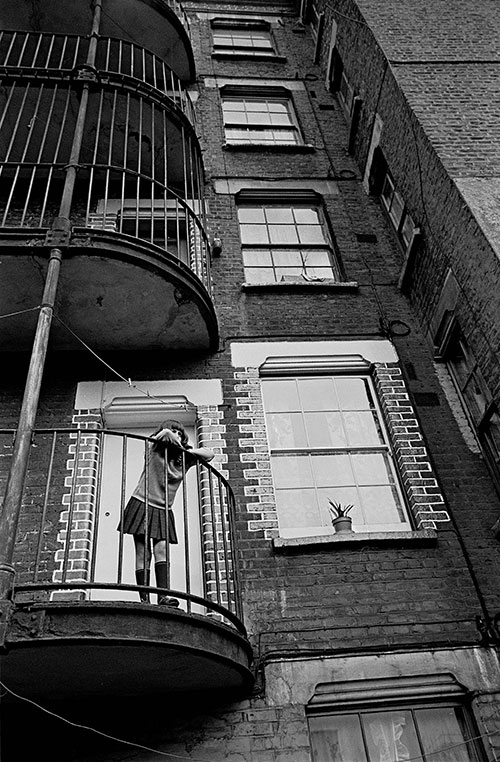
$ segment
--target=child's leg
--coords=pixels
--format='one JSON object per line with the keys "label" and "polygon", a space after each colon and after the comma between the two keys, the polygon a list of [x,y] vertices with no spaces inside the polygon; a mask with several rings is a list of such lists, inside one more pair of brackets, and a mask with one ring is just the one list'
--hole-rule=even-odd
{"label": "child's leg", "polygon": [[[134,539],[136,560],[135,568],[136,584],[141,585],[150,585],[150,562],[151,560],[149,548],[146,554],[145,535],[134,535]],[[150,598],[147,592],[140,591],[139,593],[141,602],[149,602]]]}
{"label": "child's leg", "polygon": [[[166,540],[153,540],[153,549],[155,560],[155,567],[156,583],[157,587],[168,589],[170,585],[169,576],[169,564],[167,558],[167,544]],[[171,598],[164,595],[158,595],[158,602],[160,605],[179,606],[179,601],[175,598]]]}

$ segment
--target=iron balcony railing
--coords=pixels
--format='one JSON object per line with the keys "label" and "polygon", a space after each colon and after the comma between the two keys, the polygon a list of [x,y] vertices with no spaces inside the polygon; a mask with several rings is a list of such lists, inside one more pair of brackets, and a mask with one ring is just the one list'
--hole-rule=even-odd
{"label": "iron balcony railing", "polygon": [[[165,103],[152,97],[150,93],[138,93],[120,83],[97,88],[90,93],[71,211],[72,225],[138,238],[164,250],[196,274],[210,293],[210,246],[207,234],[202,161],[197,138],[189,123],[177,117]],[[78,94],[69,81],[65,82],[9,80],[0,91],[0,130],[6,137],[0,144],[0,226],[6,228],[49,228],[58,215],[65,175],[71,159],[71,149],[78,110]]]}
{"label": "iron balcony railing", "polygon": [[[144,436],[103,429],[62,429],[39,429],[34,432],[19,524],[16,551],[15,601],[19,603],[35,601],[123,601],[144,605],[155,604],[158,595],[166,595],[179,600],[179,609],[191,614],[215,618],[244,632],[238,577],[234,495],[226,478],[210,465],[198,459],[195,467],[188,470],[173,503],[178,543],[166,545],[169,570],[168,588],[157,588],[152,570],[152,583],[143,587],[136,583],[133,539],[118,528],[127,501],[143,468],[151,439]],[[15,431],[0,430],[0,485],[5,489]],[[149,594],[151,604],[140,602],[140,592]]]}
{"label": "iron balcony railing", "polygon": [[[74,35],[18,31],[0,31],[0,76],[16,76],[33,74],[57,77],[65,76],[70,78],[77,72],[78,68],[86,64],[90,38]],[[191,123],[195,124],[195,111],[190,95],[177,75],[164,60],[152,52],[130,41],[108,37],[99,37],[97,42],[95,68],[98,79],[104,81],[111,76],[117,75],[141,82],[157,90],[167,98],[187,116]]]}

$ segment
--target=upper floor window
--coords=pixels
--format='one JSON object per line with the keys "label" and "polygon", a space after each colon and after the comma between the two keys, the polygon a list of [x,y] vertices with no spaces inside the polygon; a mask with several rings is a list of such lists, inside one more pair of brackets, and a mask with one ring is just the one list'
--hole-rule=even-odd
{"label": "upper floor window", "polygon": [[344,71],[342,70],[339,81],[338,95],[341,102],[347,115],[350,116],[352,111],[354,101],[355,93],[354,89]]}
{"label": "upper floor window", "polygon": [[500,485],[500,417],[499,412],[476,360],[456,320],[448,314],[447,325],[440,339],[440,353],[446,362],[452,378],[462,401],[470,423],[476,435],[491,471],[498,485]]}
{"label": "upper floor window", "polygon": [[213,47],[214,53],[219,54],[250,56],[273,56],[275,51],[269,25],[264,22],[221,20],[212,21]]}
{"label": "upper floor window", "polygon": [[344,374],[339,371],[320,375],[274,376],[262,378],[263,400],[281,537],[315,536],[332,533],[329,500],[354,506],[351,512],[353,529],[359,532],[411,530],[397,476],[389,442],[371,378],[369,373]]}
{"label": "upper floor window", "polygon": [[302,140],[297,120],[291,99],[283,88],[267,89],[257,92],[249,88],[236,90],[225,88],[222,97],[224,124],[226,140],[231,144],[297,145],[302,144]]}
{"label": "upper floor window", "polygon": [[289,281],[339,280],[338,268],[322,209],[316,202],[302,201],[292,201],[288,202],[284,199],[281,203],[268,201],[262,202],[240,203],[238,209],[245,279],[249,283],[273,283]]}
{"label": "upper floor window", "polygon": [[396,189],[394,181],[389,171],[387,169],[383,182],[381,194],[381,201],[387,212],[390,220],[393,226],[405,248],[407,248],[410,244],[416,228],[414,221],[409,213],[403,198]]}

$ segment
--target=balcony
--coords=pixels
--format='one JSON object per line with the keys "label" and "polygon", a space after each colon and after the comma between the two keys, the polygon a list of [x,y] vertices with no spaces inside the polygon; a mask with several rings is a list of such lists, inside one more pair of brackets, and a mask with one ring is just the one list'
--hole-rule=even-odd
{"label": "balcony", "polygon": [[[27,696],[76,699],[114,694],[137,696],[155,693],[224,689],[244,692],[253,684],[250,669],[251,652],[242,621],[235,529],[235,499],[226,478],[201,460],[188,472],[173,504],[179,544],[169,546],[169,588],[136,585],[134,572],[135,564],[132,537],[116,530],[125,505],[142,468],[149,439],[143,436],[100,429],[39,429],[34,435],[16,549],[18,560],[13,613],[7,635],[7,653],[2,656],[1,674],[11,689]],[[1,462],[7,470],[14,432],[0,431]],[[178,608],[156,605],[159,592],[178,599]],[[149,592],[150,602],[140,602],[139,592]]]}
{"label": "balcony", "polygon": [[[99,35],[119,38],[150,50],[169,65],[184,82],[193,81],[195,76],[194,63],[189,34],[189,21],[180,3],[175,0],[103,0]],[[92,4],[78,1],[62,3],[58,0],[43,0],[43,10],[35,12],[29,0],[2,0],[0,11],[0,28],[4,30],[27,30],[33,39],[38,33],[76,35],[83,38],[90,34],[92,22]]]}
{"label": "balcony", "polygon": [[[218,344],[218,326],[211,297],[210,252],[203,190],[203,171],[192,103],[180,79],[158,55],[118,38],[99,38],[97,45],[97,68],[88,101],[76,179],[72,192],[71,233],[64,243],[65,254],[61,271],[57,310],[51,338],[54,350],[80,349],[83,341],[97,350],[152,349],[213,350]],[[27,351],[31,345],[48,257],[55,240],[52,229],[57,222],[65,180],[71,161],[81,85],[88,73],[84,66],[89,41],[74,35],[4,32],[0,37],[0,72],[4,72],[4,86],[0,93],[0,240],[3,276],[0,287],[3,314],[11,314],[0,340],[2,350]]]}

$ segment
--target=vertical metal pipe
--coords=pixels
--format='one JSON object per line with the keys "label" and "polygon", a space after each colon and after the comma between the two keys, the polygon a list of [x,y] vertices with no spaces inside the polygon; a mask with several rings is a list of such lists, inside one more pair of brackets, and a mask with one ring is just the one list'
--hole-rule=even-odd
{"label": "vertical metal pipe", "polygon": [[[12,596],[14,577],[13,557],[16,533],[21,509],[24,486],[28,465],[31,440],[36,417],[55,301],[62,259],[62,250],[54,246],[50,254],[42,301],[37,324],[19,419],[18,427],[4,501],[0,517],[0,601],[9,600]],[[77,165],[83,138],[88,99],[88,85],[84,83],[74,135],[70,161],[70,165],[67,170],[60,206],[60,217],[69,218],[76,177]],[[94,0],[94,9],[91,41],[89,46],[88,63],[93,66],[99,25],[102,0]]]}

